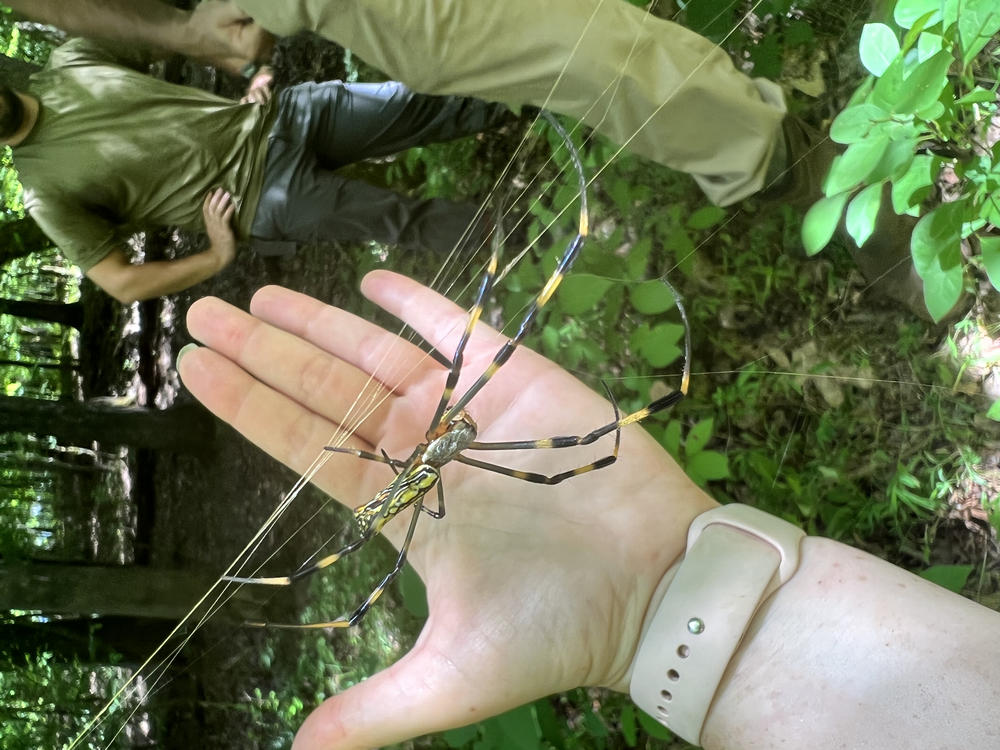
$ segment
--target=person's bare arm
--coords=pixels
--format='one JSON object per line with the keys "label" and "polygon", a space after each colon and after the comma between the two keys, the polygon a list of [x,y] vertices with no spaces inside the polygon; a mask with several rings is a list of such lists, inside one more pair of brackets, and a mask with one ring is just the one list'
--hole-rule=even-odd
{"label": "person's bare arm", "polygon": [[230,225],[235,209],[228,193],[219,189],[207,194],[203,207],[203,212],[210,244],[207,250],[180,259],[132,264],[122,249],[115,249],[87,271],[87,277],[122,303],[126,304],[182,291],[213,276],[232,262],[236,253],[236,239]]}
{"label": "person's bare arm", "polygon": [[[650,437],[633,425],[622,431],[622,455],[615,465],[551,487],[459,468],[449,477],[447,518],[421,526],[408,558],[427,585],[430,616],[414,649],[391,667],[327,700],[308,717],[295,740],[294,750],[354,750],[394,743],[432,731],[464,725],[549,693],[578,685],[604,685],[625,692],[642,620],[656,582],[679,553],[691,518],[714,505]],[[989,708],[999,702],[1000,615],[844,544],[808,537],[803,543],[800,569],[759,610],[720,687],[702,737],[707,750],[795,748],[997,748],[1000,720]],[[206,406],[268,452],[301,472],[357,403],[358,389],[372,377],[390,388],[353,435],[355,448],[392,451],[421,439],[445,379],[443,369],[416,347],[356,316],[273,286],[257,292],[249,314],[208,297],[195,303],[188,315],[189,330],[205,347],[185,354],[178,368],[185,384]],[[521,348],[469,407],[496,438],[570,433],[566,425],[596,425],[612,407],[550,362]],[[363,289],[369,298],[413,327],[448,356],[465,326],[466,312],[417,283],[384,271],[365,278]],[[337,455],[313,480],[348,506],[368,499],[392,476],[386,466]],[[505,340],[480,323],[473,332],[464,356],[470,372],[481,372]],[[526,451],[517,467],[550,471],[558,457],[547,451]],[[398,545],[406,526],[388,525],[382,532]]]}
{"label": "person's bare arm", "polygon": [[55,26],[77,35],[136,43],[181,54],[217,65],[237,74],[248,63],[267,59],[273,46],[273,37],[236,5],[228,0],[205,0],[192,11],[185,11],[155,0],[8,0],[8,5],[17,13],[33,20]]}

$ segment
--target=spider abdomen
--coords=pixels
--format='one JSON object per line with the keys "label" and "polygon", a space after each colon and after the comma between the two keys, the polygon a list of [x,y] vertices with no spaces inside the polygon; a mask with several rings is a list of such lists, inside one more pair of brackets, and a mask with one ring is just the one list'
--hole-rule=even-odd
{"label": "spider abdomen", "polygon": [[[379,532],[384,525],[397,514],[424,496],[441,479],[437,469],[425,463],[415,465],[404,474],[392,481],[388,486],[377,493],[374,498],[354,510],[355,521],[362,532]],[[387,502],[389,507],[383,509]]]}

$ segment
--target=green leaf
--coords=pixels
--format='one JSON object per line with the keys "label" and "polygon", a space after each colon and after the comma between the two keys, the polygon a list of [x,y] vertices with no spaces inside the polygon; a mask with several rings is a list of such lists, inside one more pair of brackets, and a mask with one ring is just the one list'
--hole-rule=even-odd
{"label": "green leaf", "polygon": [[899,43],[893,31],[886,24],[872,23],[864,26],[862,32],[859,47],[860,59],[865,68],[875,76],[881,76],[886,70],[900,51]]}
{"label": "green leaf", "polygon": [[993,402],[993,403],[987,411],[986,414],[987,417],[995,421],[1000,421],[1000,400],[998,400]]}
{"label": "green leaf", "polygon": [[874,169],[881,160],[889,145],[888,136],[882,135],[865,139],[849,146],[845,152],[834,160],[824,185],[824,194],[831,196],[853,188],[863,181]]}
{"label": "green leaf", "polygon": [[639,723],[647,734],[654,739],[663,740],[669,740],[673,738],[673,734],[664,726],[647,713],[640,709],[636,711]]}
{"label": "green leaf", "polygon": [[844,192],[837,195],[824,198],[811,206],[804,218],[802,228],[802,237],[805,249],[808,255],[814,255],[823,249],[832,238],[838,225],[850,192]]}
{"label": "green leaf", "polygon": [[894,9],[894,22],[903,29],[910,29],[921,17],[928,16],[924,26],[930,26],[940,20],[940,0],[898,0]]}
{"label": "green leaf", "polygon": [[595,307],[614,282],[608,279],[590,274],[578,273],[569,275],[563,280],[559,293],[560,306],[566,313],[573,315],[582,313]]}
{"label": "green leaf", "polygon": [[689,228],[699,230],[710,228],[723,220],[727,216],[727,211],[723,208],[713,205],[707,205],[698,209],[689,216],[686,223]]}
{"label": "green leaf", "polygon": [[681,423],[677,420],[671,420],[664,429],[660,443],[675,460],[679,460],[680,454],[681,430]]}
{"label": "green leaf", "polygon": [[935,157],[924,155],[916,155],[913,159],[905,173],[893,183],[891,193],[893,209],[899,215],[911,213],[910,209],[918,205],[927,197],[934,182],[936,174],[935,166]]}
{"label": "green leaf", "polygon": [[962,53],[962,66],[967,66],[1000,29],[1000,12],[996,8],[995,0],[964,0],[958,17],[959,35],[959,42]]}
{"label": "green leaf", "polygon": [[524,705],[500,715],[495,719],[509,742],[503,746],[514,750],[537,750],[541,749],[540,738],[540,729],[531,705]]}
{"label": "green leaf", "polygon": [[636,747],[638,737],[637,736],[636,711],[634,704],[628,702],[622,709],[620,717],[620,723],[622,736],[627,746],[631,748]]}
{"label": "green leaf", "polygon": [[545,698],[536,701],[532,704],[534,708],[543,739],[551,745],[554,750],[566,750],[565,736],[567,733],[565,723],[558,718],[549,699]]}
{"label": "green leaf", "polygon": [[939,321],[950,311],[961,295],[964,276],[960,243],[965,206],[963,200],[939,206],[918,221],[911,237],[911,248],[915,268],[924,282],[924,298],[928,310],[935,321]]}
{"label": "green leaf", "polygon": [[890,116],[887,111],[873,104],[864,103],[844,109],[834,120],[830,129],[830,138],[836,142],[843,144],[849,144],[862,141],[877,124],[888,120]]}
{"label": "green leaf", "polygon": [[949,86],[947,74],[952,62],[951,52],[943,50],[921,63],[917,67],[904,81],[904,95],[897,99],[892,109],[896,114],[910,114],[928,107],[941,97],[943,89]]}
{"label": "green leaf", "polygon": [[450,748],[461,748],[469,742],[477,737],[479,733],[479,724],[473,724],[463,727],[444,731],[441,735]]}
{"label": "green leaf", "polygon": [[417,617],[426,618],[429,613],[425,587],[419,576],[408,562],[400,573],[399,586],[404,605],[409,612]]}
{"label": "green leaf", "polygon": [[708,481],[723,479],[729,477],[728,457],[723,454],[715,451],[707,450],[699,453],[689,459],[685,464],[685,471],[692,480],[701,485]]}
{"label": "green leaf", "polygon": [[845,218],[846,229],[859,248],[863,246],[874,231],[881,203],[882,189],[882,184],[878,183],[864,188],[848,205]]}
{"label": "green leaf", "polygon": [[955,104],[962,105],[980,103],[993,103],[996,99],[996,94],[992,91],[977,86],[970,92],[955,100]]}
{"label": "green leaf", "polygon": [[654,367],[661,368],[665,367],[678,359],[682,352],[678,344],[684,333],[684,327],[678,324],[668,323],[663,323],[651,328],[645,323],[634,331],[631,340],[632,345],[647,362]]}
{"label": "green leaf", "polygon": [[655,315],[670,309],[675,306],[676,300],[666,285],[657,280],[649,280],[632,288],[629,295],[632,306],[639,312],[645,315]]}
{"label": "green leaf", "polygon": [[890,142],[879,162],[865,180],[869,184],[897,178],[904,175],[915,157],[915,152],[918,145],[918,139],[914,139],[896,140]]}
{"label": "green leaf", "polygon": [[918,573],[923,578],[937,584],[955,593],[961,593],[973,569],[972,565],[960,564],[962,565],[938,565],[932,566]]}
{"label": "green leaf", "polygon": [[982,236],[979,238],[981,249],[981,257],[984,268],[990,281],[994,288],[1000,291],[1000,237],[992,236]]}
{"label": "green leaf", "polygon": [[685,441],[685,453],[689,458],[701,452],[710,439],[714,428],[714,422],[713,418],[706,418],[696,423],[689,431]]}

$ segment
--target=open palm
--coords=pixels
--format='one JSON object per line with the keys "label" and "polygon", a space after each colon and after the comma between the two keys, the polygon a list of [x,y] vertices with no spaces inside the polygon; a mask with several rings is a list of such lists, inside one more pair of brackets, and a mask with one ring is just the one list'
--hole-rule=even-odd
{"label": "open palm", "polygon": [[[681,553],[690,519],[714,505],[639,426],[624,428],[618,463],[549,487],[453,463],[442,469],[448,515],[442,520],[424,519],[417,528],[409,557],[427,587],[430,616],[414,649],[392,667],[324,703],[302,726],[295,749],[372,747],[476,721],[544,695],[582,685],[605,685],[622,690],[651,593],[667,567]],[[413,345],[359,317],[288,290],[271,287],[256,293],[251,316],[211,297],[194,304],[188,316],[189,330],[205,347],[184,356],[180,369],[185,385],[213,412],[295,471],[304,471],[342,425],[354,431],[345,445],[404,459],[423,438],[441,395],[447,370]],[[583,434],[613,419],[612,406],[552,362],[521,348],[468,405],[484,442]],[[464,311],[420,284],[387,271],[368,275],[361,288],[371,300],[401,318],[450,359],[466,322]],[[393,479],[386,465],[335,453],[314,481],[347,506],[364,503]],[[474,454],[476,458],[547,475],[586,464],[612,451],[612,436],[589,447]],[[506,339],[480,324],[469,341],[457,395],[477,378]],[[398,546],[406,533],[407,512],[383,531]]]}

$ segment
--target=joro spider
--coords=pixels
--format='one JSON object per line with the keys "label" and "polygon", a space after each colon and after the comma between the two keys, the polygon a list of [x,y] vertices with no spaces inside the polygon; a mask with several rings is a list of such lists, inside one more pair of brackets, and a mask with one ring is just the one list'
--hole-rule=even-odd
{"label": "joro spider", "polygon": [[[421,512],[439,520],[445,516],[444,492],[440,474],[441,467],[453,461],[529,482],[553,485],[579,475],[611,465],[618,459],[621,428],[676,405],[687,393],[690,374],[690,329],[679,295],[668,282],[662,280],[675,299],[686,332],[681,387],[622,418],[612,396],[614,420],[583,435],[517,441],[477,442],[477,425],[465,407],[508,360],[531,329],[538,314],[557,289],[583,247],[588,233],[586,182],[580,157],[568,134],[556,119],[544,111],[542,115],[554,128],[566,146],[580,186],[580,217],[577,231],[554,270],[520,322],[517,332],[502,346],[481,375],[454,403],[450,402],[461,373],[465,347],[483,311],[484,304],[497,277],[500,242],[494,242],[488,266],[482,278],[469,319],[451,360],[435,355],[449,370],[445,386],[425,435],[425,442],[418,444],[405,460],[357,449],[329,446],[324,449],[389,465],[396,477],[370,500],[354,509],[353,514],[359,537],[333,553],[284,577],[250,577],[228,576],[222,579],[233,583],[285,586],[326,568],[368,543],[390,520],[410,506],[414,510],[394,566],[359,607],[335,620],[304,624],[246,623],[253,626],[292,629],[346,628],[357,624],[401,571]],[[579,467],[551,475],[527,472],[470,458],[464,451],[554,449],[588,445],[615,431],[615,446],[609,455]],[[424,504],[427,494],[436,487],[439,505],[435,511]]]}

